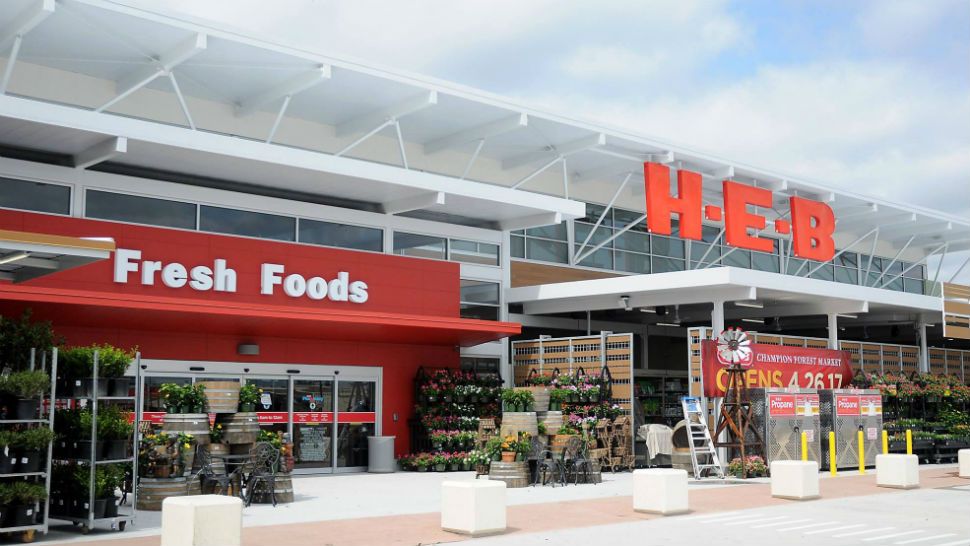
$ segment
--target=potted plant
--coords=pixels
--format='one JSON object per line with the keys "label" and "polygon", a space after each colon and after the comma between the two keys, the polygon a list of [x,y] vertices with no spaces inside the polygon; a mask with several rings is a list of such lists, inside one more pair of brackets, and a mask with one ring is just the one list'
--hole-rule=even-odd
{"label": "potted plant", "polygon": [[97,458],[103,452],[104,440],[100,438],[96,440],[92,439],[91,435],[93,418],[90,409],[78,410],[79,416],[79,428],[77,446],[77,456],[82,459]]}
{"label": "potted plant", "polygon": [[431,458],[431,464],[436,472],[442,472],[446,471],[447,461],[446,457],[441,453],[435,453]]}
{"label": "potted plant", "polygon": [[190,386],[186,386],[185,396],[183,400],[183,410],[185,413],[200,414],[205,412],[207,403],[207,399],[205,395],[205,384],[200,382]]}
{"label": "potted plant", "polygon": [[519,402],[520,398],[516,390],[512,388],[503,388],[501,391],[501,397],[503,405],[503,411],[508,412],[517,412],[522,411]]}
{"label": "potted plant", "polygon": [[47,498],[47,493],[44,486],[25,481],[16,481],[9,484],[9,513],[6,526],[14,527],[29,526],[35,523],[38,502]]}
{"label": "potted plant", "polygon": [[77,453],[77,441],[80,436],[80,416],[79,411],[70,409],[55,409],[54,427],[57,435],[55,440],[54,449],[55,458],[71,459],[76,457]]}
{"label": "potted plant", "polygon": [[566,401],[567,397],[567,392],[565,389],[555,388],[550,391],[549,411],[562,411],[562,404]]}
{"label": "potted plant", "polygon": [[17,467],[17,473],[31,473],[39,471],[47,449],[54,436],[54,432],[45,427],[34,427],[12,434],[11,442],[18,448],[19,454],[19,459]]}
{"label": "potted plant", "polygon": [[426,472],[430,464],[430,458],[426,453],[421,453],[416,456],[414,460],[414,464],[418,472]]}
{"label": "potted plant", "polygon": [[600,399],[600,387],[596,385],[591,385],[587,390],[588,397],[590,402],[594,403],[598,403]]}
{"label": "potted plant", "polygon": [[516,458],[518,447],[517,437],[513,435],[508,435],[501,441],[501,462],[514,462]]}
{"label": "potted plant", "polygon": [[251,383],[248,383],[240,387],[239,400],[239,412],[255,412],[257,404],[259,403],[260,391],[256,385]]}
{"label": "potted plant", "polygon": [[535,398],[533,392],[529,390],[517,389],[518,406],[522,409],[520,410],[525,412],[534,410]]}
{"label": "potted plant", "polygon": [[136,349],[124,350],[108,344],[92,346],[98,351],[99,377],[105,379],[107,384],[108,396],[125,397],[129,395],[131,383],[130,379],[124,376],[135,357]]}
{"label": "potted plant", "polygon": [[183,409],[187,392],[187,388],[178,384],[172,383],[164,383],[159,388],[159,393],[166,409],[166,412],[170,414],[178,414],[183,413]]}
{"label": "potted plant", "polygon": [[96,472],[103,472],[103,476],[100,477],[96,475],[96,479],[101,481],[100,485],[99,498],[105,500],[104,517],[108,518],[118,516],[118,510],[117,499],[114,492],[124,486],[125,470],[124,465],[103,465],[96,470]]}
{"label": "potted plant", "polygon": [[101,455],[103,460],[116,460],[126,458],[128,451],[128,445],[132,438],[133,426],[130,419],[130,413],[122,410],[115,406],[107,406],[99,409],[98,420],[98,429],[99,437],[104,439],[104,450]]}
{"label": "potted plant", "polygon": [[0,474],[10,474],[14,472],[18,459],[16,452],[16,447],[14,443],[15,432],[0,430]]}
{"label": "potted plant", "polygon": [[520,431],[517,436],[517,439],[515,443],[515,450],[516,454],[515,459],[517,461],[525,461],[526,457],[531,450],[531,435],[525,431]]}
{"label": "potted plant", "polygon": [[3,379],[1,389],[16,399],[11,404],[13,411],[8,411],[12,419],[23,420],[36,419],[40,407],[39,398],[50,390],[50,376],[45,372],[36,369],[35,371],[23,371],[11,373]]}

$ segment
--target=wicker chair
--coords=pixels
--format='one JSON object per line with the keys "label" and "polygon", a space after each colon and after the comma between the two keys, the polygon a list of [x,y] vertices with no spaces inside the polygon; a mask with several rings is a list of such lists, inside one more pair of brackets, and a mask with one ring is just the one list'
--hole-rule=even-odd
{"label": "wicker chair", "polygon": [[246,506],[250,505],[257,490],[267,488],[274,508],[277,504],[275,488],[275,479],[279,464],[280,451],[269,442],[258,442],[250,451],[249,475],[246,484]]}

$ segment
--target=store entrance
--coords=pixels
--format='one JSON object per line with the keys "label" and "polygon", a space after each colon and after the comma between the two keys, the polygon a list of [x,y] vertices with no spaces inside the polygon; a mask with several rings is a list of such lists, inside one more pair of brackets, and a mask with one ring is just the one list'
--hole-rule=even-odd
{"label": "store entrance", "polygon": [[[368,463],[367,438],[379,433],[379,400],[381,368],[363,367],[302,366],[298,368],[288,368],[286,375],[267,373],[266,366],[276,372],[280,365],[247,365],[248,373],[239,379],[245,384],[255,384],[261,392],[257,412],[261,430],[282,432],[289,435],[293,444],[294,473],[332,473],[365,471]],[[164,411],[157,392],[160,385],[167,382],[184,384],[209,379],[228,379],[226,372],[220,373],[223,366],[207,363],[203,371],[197,362],[143,361],[148,366],[143,376],[146,396],[144,410],[146,418],[160,421]],[[239,364],[224,363],[234,367]]]}

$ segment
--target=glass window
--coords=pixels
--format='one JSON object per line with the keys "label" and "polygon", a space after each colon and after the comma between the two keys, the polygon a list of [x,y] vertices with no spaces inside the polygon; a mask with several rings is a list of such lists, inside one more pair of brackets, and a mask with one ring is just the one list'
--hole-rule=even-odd
{"label": "glass window", "polygon": [[[598,244],[603,242],[613,235],[613,231],[610,227],[605,227],[601,225],[594,231],[587,244],[587,249]],[[575,237],[576,249],[578,250],[582,243],[589,236],[592,226],[587,224],[575,223]],[[605,248],[612,248],[613,242],[604,245]]]}
{"label": "glass window", "polygon": [[395,232],[393,244],[395,254],[418,257],[446,260],[446,242],[445,238],[402,232]]}
{"label": "glass window", "polygon": [[568,251],[567,244],[562,242],[556,242],[538,239],[527,238],[526,242],[527,248],[527,259],[560,263],[568,263]]}
{"label": "glass window", "polygon": [[196,205],[177,201],[93,190],[87,190],[85,215],[90,218],[94,218],[192,230],[196,229]]}
{"label": "glass window", "polygon": [[449,239],[450,257],[451,260],[460,262],[476,264],[491,265],[499,265],[499,245],[472,241]]}
{"label": "glass window", "polygon": [[[830,281],[834,280],[834,266],[830,263],[825,263],[820,268],[810,275],[811,278]],[[809,272],[819,266],[819,262],[810,262],[807,268]]]}
{"label": "glass window", "polygon": [[332,466],[333,434],[334,384],[332,380],[293,380],[293,409],[294,413],[293,436],[295,464],[296,468],[324,468]]}
{"label": "glass window", "polygon": [[857,270],[844,267],[835,267],[835,281],[848,284],[858,284],[858,274]]}
{"label": "glass window", "polygon": [[835,264],[840,266],[847,267],[858,267],[858,255],[853,252],[845,252],[839,256],[835,260]]}
{"label": "glass window", "polygon": [[295,241],[296,222],[295,218],[241,210],[202,205],[200,212],[200,230],[220,233],[286,241]]}
{"label": "glass window", "polygon": [[[368,442],[367,437],[376,434],[373,415],[375,408],[376,383],[368,381],[342,381],[338,381],[337,408],[339,412],[344,412],[338,425],[337,438],[337,467],[366,467],[368,463]],[[343,420],[349,417],[354,419],[348,423]]]}
{"label": "glass window", "polygon": [[656,256],[653,256],[652,261],[652,273],[659,273],[675,271],[681,271],[685,269],[684,260],[680,259],[668,258]]}
{"label": "glass window", "polygon": [[613,269],[613,251],[608,248],[602,248],[584,258],[579,264],[579,265],[587,267],[592,267],[604,269]]}
{"label": "glass window", "polygon": [[779,272],[779,259],[778,255],[759,252],[751,252],[752,268],[760,271],[775,272]]}
{"label": "glass window", "polygon": [[299,223],[299,242],[336,247],[379,252],[383,251],[383,230],[376,228],[365,227],[305,219],[300,218]]}
{"label": "glass window", "polygon": [[[621,228],[625,227],[642,216],[643,216],[643,213],[618,209],[614,209],[614,217],[616,227]],[[646,220],[642,220],[628,231],[641,232],[646,233],[647,231]]]}
{"label": "glass window", "polygon": [[567,241],[566,224],[564,223],[534,228],[530,228],[526,230],[526,235],[530,237],[540,237],[563,241]]}
{"label": "glass window", "polygon": [[921,264],[906,273],[906,277],[922,279],[926,279],[925,269],[925,265]]}
{"label": "glass window", "polygon": [[4,178],[0,178],[0,207],[66,215],[70,214],[71,192],[70,187],[58,185]]}
{"label": "glass window", "polygon": [[904,291],[910,293],[919,294],[923,294],[923,281],[915,279],[908,278],[904,278]]}
{"label": "glass window", "polygon": [[746,268],[751,269],[751,252],[747,250],[743,250],[738,248],[734,248],[725,252],[724,257],[721,261],[722,265],[726,266]]}
{"label": "glass window", "polygon": [[513,236],[512,235],[510,239],[510,256],[516,258],[525,258],[525,242],[524,237]]}
{"label": "glass window", "polygon": [[651,236],[652,253],[656,255],[680,258],[684,258],[684,243],[682,240],[659,236]]}
{"label": "glass window", "polygon": [[[883,259],[878,257],[873,257],[870,271],[879,272],[883,272]],[[886,262],[888,265],[888,260]]]}
{"label": "glass window", "polygon": [[807,264],[803,267],[802,267],[805,262],[805,260],[800,259],[792,257],[788,261],[786,274],[793,275],[797,274],[801,275],[807,272],[808,265]]}
{"label": "glass window", "polygon": [[499,373],[500,359],[496,358],[466,357],[462,357],[460,361],[460,368],[466,371],[470,371],[478,373]]}
{"label": "glass window", "polygon": [[694,262],[699,262],[703,259],[705,263],[709,263],[721,256],[722,247],[713,244],[713,248],[708,244],[694,242],[691,246],[691,260]]}
{"label": "glass window", "polygon": [[648,253],[650,248],[650,236],[645,233],[638,232],[630,230],[620,235],[615,240],[615,247],[619,249],[630,250],[637,252]]}
{"label": "glass window", "polygon": [[[596,222],[602,214],[605,207],[598,205],[587,203],[586,210],[586,216],[583,218],[576,221],[581,222],[585,222],[591,224],[595,224]],[[601,225],[608,227],[612,226],[611,214],[607,214]]]}
{"label": "glass window", "polygon": [[160,391],[161,384],[172,383],[182,386],[191,384],[193,380],[189,377],[159,376],[149,376],[144,378],[144,390],[143,411],[150,412],[164,412],[166,409]]}
{"label": "glass window", "polygon": [[717,240],[721,230],[710,226],[702,226],[702,241],[707,243],[711,243]]}
{"label": "glass window", "polygon": [[904,270],[912,265],[911,263],[900,261],[896,261],[890,265],[891,259],[885,262],[885,266],[887,269],[887,273],[893,275],[902,274]]}
{"label": "glass window", "polygon": [[638,273],[650,273],[650,255],[640,254],[629,252],[615,251],[615,265],[617,270]]}
{"label": "glass window", "polygon": [[260,391],[260,398],[256,406],[258,412],[289,412],[289,388],[287,379],[256,379],[246,379],[246,383],[255,385]]}
{"label": "glass window", "polygon": [[[902,277],[899,277],[888,283],[884,288],[891,290],[900,291],[904,291],[904,282]],[[885,282],[885,277],[882,282]]]}
{"label": "glass window", "polygon": [[499,314],[499,284],[490,282],[461,279],[460,284],[460,305],[461,309],[460,316],[464,318],[472,318],[486,320],[498,320]]}

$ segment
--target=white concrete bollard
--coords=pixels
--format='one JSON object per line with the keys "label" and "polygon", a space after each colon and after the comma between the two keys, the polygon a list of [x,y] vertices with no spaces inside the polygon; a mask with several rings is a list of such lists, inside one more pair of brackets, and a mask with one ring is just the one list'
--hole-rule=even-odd
{"label": "white concrete bollard", "polygon": [[687,471],[679,469],[640,469],[633,472],[633,508],[635,512],[656,513],[664,515],[671,515],[685,513],[689,510],[687,484]]}
{"label": "white concrete bollard", "polygon": [[904,489],[919,488],[919,461],[917,455],[895,454],[878,454],[876,460],[877,486]]}
{"label": "white concrete bollard", "polygon": [[970,449],[962,449],[958,451],[959,473],[959,477],[964,478],[970,478]]}
{"label": "white concrete bollard", "polygon": [[818,463],[811,461],[776,460],[771,462],[770,467],[771,493],[773,497],[795,500],[808,500],[820,497],[819,488]]}
{"label": "white concrete bollard", "polygon": [[470,480],[466,481],[447,481],[442,483],[441,507],[441,527],[446,531],[473,536],[478,536],[501,533],[506,530],[506,482],[498,480]]}
{"label": "white concrete bollard", "polygon": [[242,515],[243,501],[237,497],[218,495],[198,495],[192,496],[166,498],[162,504],[162,523],[161,546],[241,546]]}

